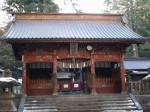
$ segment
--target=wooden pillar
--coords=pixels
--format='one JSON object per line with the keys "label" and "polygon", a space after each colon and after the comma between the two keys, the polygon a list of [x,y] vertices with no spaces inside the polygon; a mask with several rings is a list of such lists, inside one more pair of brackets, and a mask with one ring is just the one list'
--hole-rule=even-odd
{"label": "wooden pillar", "polygon": [[124,93],[126,91],[125,86],[125,73],[124,69],[123,60],[121,60],[120,63],[120,71],[121,75],[120,73],[121,77],[121,92]]}
{"label": "wooden pillar", "polygon": [[24,95],[27,95],[27,91],[26,84],[27,86],[26,81],[26,64],[27,63],[23,62],[22,67],[22,77],[23,87]]}
{"label": "wooden pillar", "polygon": [[56,55],[54,55],[53,60],[53,76],[54,74],[53,79],[53,95],[58,95],[58,89],[57,84],[58,86],[57,75],[57,60]]}
{"label": "wooden pillar", "polygon": [[93,84],[92,82],[91,94],[96,94],[96,89],[95,76],[95,62],[93,58],[91,58],[91,75],[94,75],[92,76],[93,78],[92,77],[93,81],[92,80]]}

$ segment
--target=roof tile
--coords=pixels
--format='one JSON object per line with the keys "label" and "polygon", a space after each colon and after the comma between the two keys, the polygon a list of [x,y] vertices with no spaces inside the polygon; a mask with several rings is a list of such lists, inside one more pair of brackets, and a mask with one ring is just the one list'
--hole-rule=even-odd
{"label": "roof tile", "polygon": [[38,20],[30,21],[24,20],[20,20],[15,22],[8,32],[6,32],[4,36],[7,38],[15,39],[32,38],[80,38],[87,38],[91,39],[94,38],[101,39],[106,38],[117,39],[131,39],[142,38],[142,37],[131,30],[121,22],[117,21],[92,21],[74,20],[75,21],[69,20]]}

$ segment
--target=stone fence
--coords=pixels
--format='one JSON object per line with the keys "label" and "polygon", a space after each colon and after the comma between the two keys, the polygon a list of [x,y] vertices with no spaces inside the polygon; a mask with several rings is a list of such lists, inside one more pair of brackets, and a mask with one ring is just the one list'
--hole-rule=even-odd
{"label": "stone fence", "polygon": [[127,83],[126,84],[126,89],[128,93],[137,94],[150,94],[150,82],[129,82]]}

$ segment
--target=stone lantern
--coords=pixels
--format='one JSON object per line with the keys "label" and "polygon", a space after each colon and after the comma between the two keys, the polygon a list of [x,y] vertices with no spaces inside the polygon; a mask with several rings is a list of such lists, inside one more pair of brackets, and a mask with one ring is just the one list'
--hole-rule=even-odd
{"label": "stone lantern", "polygon": [[15,79],[11,77],[11,71],[9,70],[5,70],[4,75],[3,77],[0,77],[0,111],[6,112],[7,111],[16,112],[17,110],[13,101],[13,100],[15,97],[12,92],[12,90],[13,86],[20,85],[20,83]]}

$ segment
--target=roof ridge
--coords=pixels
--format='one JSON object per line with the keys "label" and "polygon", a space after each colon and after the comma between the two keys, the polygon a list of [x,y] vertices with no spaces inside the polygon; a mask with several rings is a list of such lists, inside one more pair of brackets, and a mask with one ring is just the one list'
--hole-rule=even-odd
{"label": "roof ridge", "polygon": [[100,20],[111,21],[122,21],[122,15],[120,14],[73,14],[69,13],[71,14],[57,13],[16,13],[15,15],[15,19],[18,20],[52,20],[50,19],[59,20],[98,20],[102,21]]}

